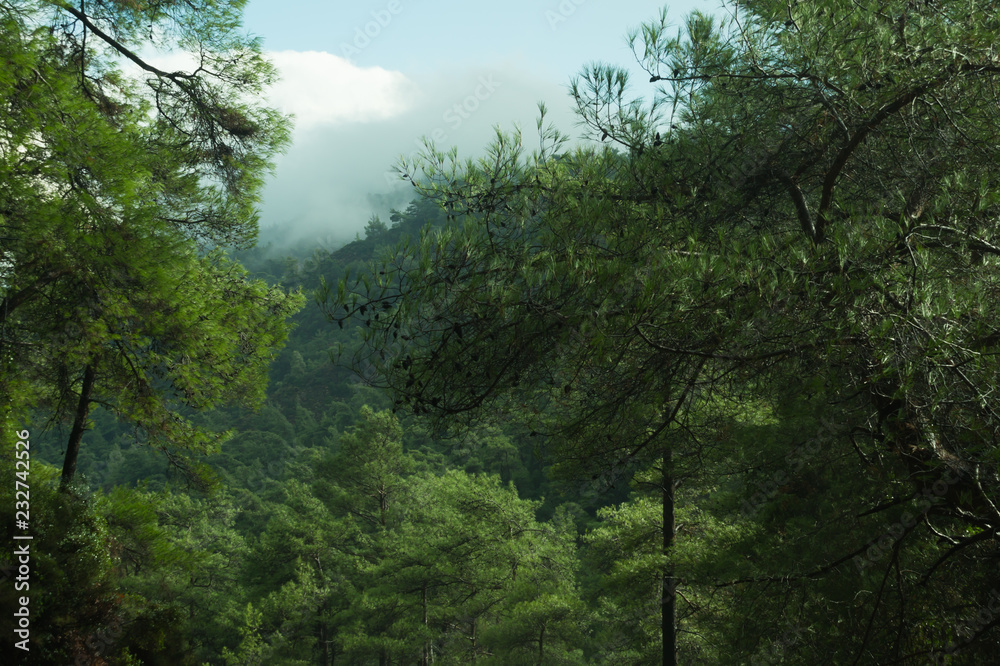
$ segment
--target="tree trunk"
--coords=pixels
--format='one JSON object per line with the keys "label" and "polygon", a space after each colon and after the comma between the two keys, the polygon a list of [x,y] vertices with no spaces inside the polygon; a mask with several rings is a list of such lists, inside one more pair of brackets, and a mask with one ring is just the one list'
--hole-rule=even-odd
{"label": "tree trunk", "polygon": [[331,661],[330,658],[330,654],[328,642],[326,638],[326,629],[325,625],[321,620],[319,628],[319,637],[321,648],[321,662],[322,666],[330,666]]}
{"label": "tree trunk", "polygon": [[[426,629],[429,625],[429,617],[427,595],[427,587],[425,583],[422,589],[423,623]],[[428,666],[432,663],[431,648],[431,644],[429,639],[427,639],[424,644],[422,660],[422,666]]]}
{"label": "tree trunk", "polygon": [[95,380],[95,371],[93,363],[86,366],[73,426],[67,444],[59,490],[66,491],[73,480],[76,472],[77,460],[82,437],[86,429],[87,420],[91,401],[90,397]]}
{"label": "tree trunk", "polygon": [[474,663],[476,662],[477,649],[477,620],[474,618],[471,625],[471,641],[472,649],[471,662]]}
{"label": "tree trunk", "polygon": [[[662,583],[662,626],[663,648],[662,663],[666,666],[676,666],[676,582],[672,565],[668,565],[664,571]],[[663,551],[666,556],[670,558],[670,551],[674,544],[675,534],[674,493],[674,480],[672,474],[672,459],[670,447],[665,445],[663,452],[663,516]]]}
{"label": "tree trunk", "polygon": [[380,521],[381,526],[385,527],[387,523],[387,508],[388,500],[387,495],[388,495],[385,482],[383,481],[379,490],[379,499]]}
{"label": "tree trunk", "polygon": [[926,498],[934,496],[942,498],[946,504],[959,514],[974,515],[987,522],[997,517],[996,509],[974,477],[975,463],[961,458],[936,439],[933,429],[926,433],[921,423],[929,417],[923,417],[905,399],[891,396],[903,392],[894,384],[873,385],[871,396],[879,418],[878,422],[880,439],[886,450],[894,454],[907,469],[915,490]]}

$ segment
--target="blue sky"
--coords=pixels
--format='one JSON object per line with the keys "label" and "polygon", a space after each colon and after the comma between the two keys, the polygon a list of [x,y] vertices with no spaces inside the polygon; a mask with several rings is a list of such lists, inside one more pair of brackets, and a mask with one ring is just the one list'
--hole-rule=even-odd
{"label": "blue sky", "polygon": [[[546,102],[552,118],[566,134],[580,136],[567,96],[568,83],[587,63],[598,61],[630,67],[634,72],[634,94],[651,95],[653,91],[636,65],[624,38],[628,30],[658,16],[661,3],[635,0],[507,0],[495,4],[452,0],[381,0],[341,3],[312,0],[250,0],[245,13],[246,30],[263,38],[265,48],[284,75],[271,94],[271,103],[297,116],[293,147],[279,159],[277,173],[266,189],[262,209],[262,227],[280,231],[282,238],[309,237],[333,246],[353,238],[373,212],[385,216],[390,207],[404,207],[410,196],[408,186],[392,179],[391,168],[400,155],[414,154],[422,136],[437,136],[442,147],[458,146],[464,157],[476,156],[488,143],[497,124],[509,131],[516,123],[525,129],[526,140],[533,134],[538,102]],[[669,5],[668,20],[677,25],[691,9],[719,12],[719,0],[687,0]]]}

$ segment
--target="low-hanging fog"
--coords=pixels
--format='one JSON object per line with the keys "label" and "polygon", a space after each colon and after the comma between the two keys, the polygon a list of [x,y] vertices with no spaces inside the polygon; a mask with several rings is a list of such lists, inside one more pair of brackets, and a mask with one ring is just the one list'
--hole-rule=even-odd
{"label": "low-hanging fog", "polygon": [[[466,3],[445,0],[415,4],[404,0],[374,0],[346,6],[298,1],[294,13],[275,3],[249,3],[246,27],[261,36],[283,79],[270,92],[272,104],[297,118],[291,148],[279,158],[276,173],[265,190],[261,210],[262,240],[279,243],[310,240],[332,247],[353,239],[373,213],[386,218],[390,209],[404,207],[412,197],[412,188],[395,177],[392,168],[401,156],[415,156],[423,137],[431,138],[441,150],[456,146],[463,158],[479,156],[495,135],[495,127],[511,132],[519,124],[527,151],[537,148],[537,103],[546,103],[549,120],[574,140],[582,135],[568,97],[569,82],[586,64],[597,61],[629,67],[633,74],[633,94],[651,97],[654,91],[625,42],[628,29],[658,16],[658,3],[630,0],[611,4],[600,0],[517,0],[471,7]],[[709,3],[688,0],[670,7],[669,17],[675,25],[693,8],[713,12]]]}

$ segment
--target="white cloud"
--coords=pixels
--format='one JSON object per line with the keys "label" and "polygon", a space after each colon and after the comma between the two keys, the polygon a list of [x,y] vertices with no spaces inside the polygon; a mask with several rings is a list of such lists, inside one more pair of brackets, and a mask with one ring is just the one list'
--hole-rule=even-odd
{"label": "white cloud", "polygon": [[461,159],[479,157],[494,138],[496,125],[509,132],[519,123],[528,152],[537,148],[537,101],[545,101],[551,110],[550,120],[565,132],[574,136],[576,120],[564,85],[515,64],[498,63],[490,67],[461,67],[421,74],[415,81],[421,91],[406,112],[391,117],[369,118],[372,122],[328,124],[295,137],[287,153],[278,157],[276,177],[267,183],[261,213],[262,227],[275,231],[267,238],[319,238],[330,247],[352,239],[356,232],[360,233],[372,213],[377,213],[387,222],[389,207],[402,209],[415,194],[411,185],[400,180],[392,169],[401,155],[415,157],[423,146],[421,137],[431,138],[442,151],[457,145]]}
{"label": "white cloud", "polygon": [[[264,54],[279,70],[280,80],[267,91],[268,102],[283,112],[295,114],[295,129],[310,130],[318,127],[386,120],[400,115],[413,107],[420,97],[418,86],[401,73],[379,67],[360,67],[340,56],[318,51],[277,51]],[[194,66],[194,56],[185,52],[144,54],[148,62],[166,71],[190,71]],[[143,75],[138,67],[126,61],[123,68],[134,75]]]}
{"label": "white cloud", "polygon": [[346,59],[326,52],[310,51],[280,51],[267,54],[280,71],[281,80],[269,90],[270,101],[283,112],[296,115],[295,125],[298,130],[306,130],[322,126],[383,120],[395,117],[410,109],[419,97],[417,86],[401,73],[377,67],[358,67]]}

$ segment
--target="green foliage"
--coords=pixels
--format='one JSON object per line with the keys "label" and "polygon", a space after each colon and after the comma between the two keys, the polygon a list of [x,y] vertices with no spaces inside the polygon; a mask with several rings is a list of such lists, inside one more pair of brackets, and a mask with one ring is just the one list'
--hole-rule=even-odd
{"label": "green foliage", "polygon": [[[3,608],[14,610],[17,596],[28,596],[31,626],[30,649],[21,663],[32,664],[73,663],[77,661],[115,664],[158,663],[154,658],[178,664],[193,663],[184,656],[184,646],[171,638],[182,633],[183,612],[156,593],[148,596],[120,582],[141,567],[154,569],[160,574],[176,564],[177,557],[185,556],[168,545],[155,526],[155,514],[150,506],[129,492],[120,492],[113,498],[84,499],[70,496],[57,490],[58,470],[34,461],[30,469],[30,553],[26,587],[17,592],[12,584],[4,588]],[[11,541],[14,522],[13,479],[12,457],[7,450],[0,465],[0,474],[5,482],[0,498],[4,503],[4,537]],[[127,522],[130,532],[119,529]]]}
{"label": "green foliage", "polygon": [[[323,294],[334,322],[361,321],[364,346],[353,356],[402,407],[449,425],[517,418],[543,437],[563,476],[631,475],[655,465],[667,513],[695,522],[694,533],[679,532],[661,574],[691,588],[677,621],[710,638],[679,653],[724,661],[781,655],[800,662],[909,663],[947,654],[973,663],[997,645],[996,625],[981,624],[975,641],[952,642],[956,597],[984,602],[982,591],[996,585],[998,497],[996,365],[997,195],[996,25],[990,2],[948,6],[891,1],[875,9],[840,0],[795,5],[764,0],[731,5],[730,18],[721,24],[695,12],[673,38],[665,15],[632,34],[632,45],[656,89],[653,103],[628,98],[627,73],[601,64],[587,68],[571,89],[582,121],[602,145],[567,149],[564,137],[540,118],[541,151],[526,155],[518,134],[500,134],[481,160],[464,163],[433,148],[400,169],[453,223],[439,232],[430,231]],[[595,534],[595,546],[613,538],[615,520],[642,532],[637,499]],[[650,658],[656,632],[648,624],[620,641]],[[750,556],[746,565],[714,552],[716,542]],[[790,617],[810,631],[791,642],[784,639]],[[651,576],[657,565],[653,546],[649,562],[620,562]],[[723,528],[742,502],[750,505],[733,533]],[[743,404],[758,416],[733,418],[733,405]],[[674,532],[662,522],[664,546],[674,543]],[[716,487],[729,504],[709,500]],[[689,483],[691,500],[674,494]],[[718,595],[703,587],[714,576]]]}
{"label": "green foliage", "polygon": [[262,644],[259,632],[263,614],[253,608],[252,604],[247,604],[244,616],[244,624],[240,629],[241,640],[238,651],[234,653],[227,648],[223,649],[222,657],[227,666],[253,666],[263,663],[261,656]]}
{"label": "green foliage", "polygon": [[262,615],[260,621],[235,616],[232,603],[224,605],[227,626],[240,629],[245,645],[225,644],[230,661],[247,646],[265,662],[293,664],[342,659],[362,664],[377,659],[407,660],[432,659],[440,663],[464,663],[472,658],[507,663],[536,663],[540,650],[547,663],[581,663],[587,612],[576,588],[575,529],[568,515],[544,524],[535,517],[541,502],[524,500],[495,476],[474,476],[455,470],[439,474],[413,471],[418,467],[402,447],[403,431],[393,415],[364,407],[333,449],[308,451],[290,466],[288,479],[264,493],[270,498],[259,507],[266,520],[247,523],[253,534],[240,581],[249,601]]}
{"label": "green foliage", "polygon": [[[573,148],[541,119],[541,151],[526,155],[518,135],[500,135],[481,160],[462,164],[433,148],[403,171],[425,195],[337,252],[309,249],[286,261],[250,248],[231,258],[219,248],[246,245],[255,234],[254,204],[267,162],[288,136],[275,112],[249,104],[273,75],[254,42],[237,34],[240,3],[76,6],[25,1],[0,7],[0,109],[0,317],[0,425],[18,428],[36,406],[88,433],[78,464],[98,494],[58,493],[55,469],[38,462],[32,472],[37,659],[42,663],[453,663],[665,663],[672,634],[682,663],[988,663],[997,651],[997,521],[996,288],[996,24],[990,3],[885,3],[876,10],[843,0],[738,3],[724,23],[695,12],[673,33],[664,14],[630,36],[656,90],[654,103],[629,98],[625,72],[602,64],[585,70],[570,91],[596,144]],[[151,38],[199,48],[202,69],[191,74],[159,72],[135,55]],[[210,495],[178,493],[167,468],[193,469],[212,464],[219,477]],[[317,288],[324,307],[301,311],[295,288]],[[334,348],[355,361],[354,372],[325,362]],[[146,71],[133,81],[122,72],[125,59]],[[140,489],[110,488],[147,476],[154,482]],[[138,439],[115,419],[138,425]]]}
{"label": "green foliage", "polygon": [[350,513],[374,525],[385,527],[390,523],[390,512],[394,512],[403,486],[402,477],[408,466],[408,460],[404,457],[402,445],[402,430],[396,418],[389,411],[375,412],[366,406],[361,409],[359,421],[351,430],[340,437],[338,453],[324,466],[328,471],[336,470],[340,492],[337,503]]}
{"label": "green foliage", "polygon": [[378,216],[373,214],[365,226],[365,240],[372,241],[380,241],[388,231],[388,227]]}
{"label": "green foliage", "polygon": [[599,515],[602,523],[586,535],[588,564],[599,573],[599,589],[594,591],[600,619],[600,632],[595,642],[611,660],[626,663],[654,663],[660,654],[662,641],[660,615],[662,572],[665,566],[662,544],[662,502],[648,498],[637,498],[619,506],[602,509]]}
{"label": "green foliage", "polygon": [[[178,6],[100,3],[81,10],[66,3],[25,1],[0,6],[0,56],[7,64],[0,80],[3,120],[0,136],[0,234],[4,239],[0,277],[2,326],[0,380],[7,407],[22,419],[42,408],[53,421],[72,421],[63,481],[70,483],[91,403],[100,402],[121,420],[136,424],[151,443],[200,450],[213,448],[221,436],[193,427],[180,408],[204,409],[229,400],[254,405],[263,399],[267,363],[288,334],[285,320],[302,305],[302,297],[251,279],[218,248],[251,243],[256,234],[255,203],[271,158],[288,141],[286,122],[274,111],[242,102],[260,91],[274,75],[255,42],[237,34],[241,4],[207,2]],[[163,37],[162,46],[194,50],[202,65],[194,73],[159,71],[130,50]],[[144,69],[144,75],[131,78],[124,73],[124,62]]]}

